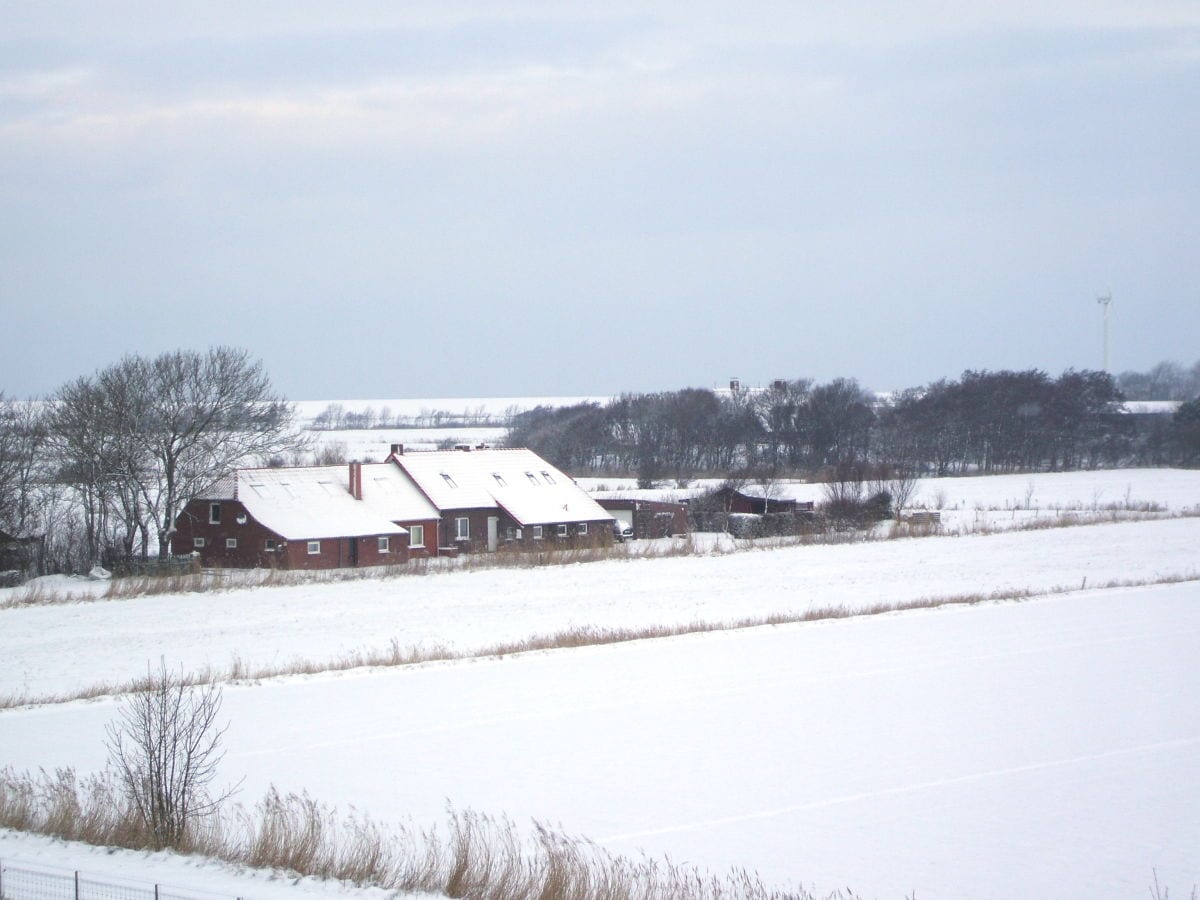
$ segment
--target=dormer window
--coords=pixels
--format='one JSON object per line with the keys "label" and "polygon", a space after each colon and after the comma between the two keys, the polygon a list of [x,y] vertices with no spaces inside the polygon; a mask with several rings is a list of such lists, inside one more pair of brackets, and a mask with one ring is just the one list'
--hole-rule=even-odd
{"label": "dormer window", "polygon": [[457,488],[458,486],[452,477],[448,473],[442,472],[441,476],[450,488]]}
{"label": "dormer window", "polygon": [[548,471],[542,471],[541,474],[547,483],[552,485],[556,483],[554,479]]}
{"label": "dormer window", "polygon": [[221,518],[221,505],[218,503],[211,503],[209,511],[209,524],[220,524]]}
{"label": "dormer window", "polygon": [[500,473],[492,473],[495,480],[500,487],[506,487],[506,482]]}
{"label": "dormer window", "polygon": [[531,483],[536,486],[539,485],[536,476],[531,472],[526,472],[525,474]]}

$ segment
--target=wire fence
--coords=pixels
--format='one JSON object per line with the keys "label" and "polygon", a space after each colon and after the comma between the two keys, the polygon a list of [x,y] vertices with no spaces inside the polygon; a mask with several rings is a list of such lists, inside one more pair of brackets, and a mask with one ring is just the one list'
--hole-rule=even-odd
{"label": "wire fence", "polygon": [[129,879],[115,881],[89,873],[61,868],[23,863],[18,865],[0,859],[0,900],[246,900],[241,897]]}

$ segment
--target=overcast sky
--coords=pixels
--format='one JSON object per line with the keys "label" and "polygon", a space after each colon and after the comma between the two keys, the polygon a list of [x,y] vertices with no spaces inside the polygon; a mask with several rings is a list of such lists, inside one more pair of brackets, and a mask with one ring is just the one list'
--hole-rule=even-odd
{"label": "overcast sky", "polygon": [[854,376],[874,390],[910,386],[971,368],[1100,368],[1103,353],[1098,295],[1111,289],[1111,360],[1114,371],[1200,357],[1200,2],[856,2],[852,3],[552,2],[7,2],[0,0],[0,387],[17,397],[43,393],[124,355],[222,343],[248,347],[289,398],[599,394],[799,377]]}

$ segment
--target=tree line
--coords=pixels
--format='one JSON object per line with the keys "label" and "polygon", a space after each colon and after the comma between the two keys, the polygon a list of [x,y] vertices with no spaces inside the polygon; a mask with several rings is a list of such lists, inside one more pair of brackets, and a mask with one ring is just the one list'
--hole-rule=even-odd
{"label": "tree line", "polygon": [[769,389],[717,391],[698,389],[622,396],[607,403],[585,403],[563,408],[540,407],[516,416],[507,437],[510,446],[527,446],[570,472],[636,475],[644,485],[658,479],[749,472],[836,476],[840,469],[876,465],[934,475],[1042,471],[1131,465],[1196,464],[1200,450],[1193,421],[1200,398],[1186,403],[1173,415],[1130,415],[1120,404],[1125,398],[1114,378],[1104,372],[1068,370],[1056,378],[1040,370],[966,372],[958,379],[944,379],[884,397],[869,394],[854,379],[776,381]]}
{"label": "tree line", "polygon": [[415,414],[396,413],[387,404],[377,410],[370,404],[361,409],[348,409],[344,403],[330,402],[311,421],[309,428],[315,431],[337,431],[348,430],[441,428],[506,427],[517,410],[513,407],[501,414],[489,411],[486,406],[480,405],[455,412],[449,410],[423,407]]}
{"label": "tree line", "polygon": [[1118,387],[1127,400],[1155,400],[1190,401],[1200,396],[1200,360],[1189,367],[1170,361],[1164,361],[1144,372],[1131,370],[1123,372],[1116,378]]}
{"label": "tree line", "polygon": [[40,535],[44,540],[42,568],[54,571],[78,571],[118,559],[170,557],[175,520],[187,501],[216,479],[245,460],[267,461],[300,446],[291,405],[276,394],[261,364],[240,348],[216,347],[203,352],[176,351],[149,358],[133,354],[97,372],[66,383],[44,401],[0,400],[0,528],[15,536]]}

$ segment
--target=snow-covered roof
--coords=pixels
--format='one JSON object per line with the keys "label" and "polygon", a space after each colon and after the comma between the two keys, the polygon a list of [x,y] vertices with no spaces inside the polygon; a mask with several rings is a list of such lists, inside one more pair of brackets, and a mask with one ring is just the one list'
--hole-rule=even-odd
{"label": "snow-covered roof", "polygon": [[392,463],[362,464],[362,487],[363,503],[375,512],[392,522],[440,519],[439,512],[415,484]]}
{"label": "snow-covered roof", "polygon": [[406,534],[407,530],[395,524],[377,506],[358,501],[350,494],[348,466],[240,469],[236,472],[237,498],[259,523],[288,540]]}
{"label": "snow-covered roof", "polygon": [[500,507],[523,525],[586,521],[611,521],[613,517],[566,475],[528,449],[484,449],[408,453],[393,457],[440,510]]}

